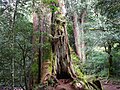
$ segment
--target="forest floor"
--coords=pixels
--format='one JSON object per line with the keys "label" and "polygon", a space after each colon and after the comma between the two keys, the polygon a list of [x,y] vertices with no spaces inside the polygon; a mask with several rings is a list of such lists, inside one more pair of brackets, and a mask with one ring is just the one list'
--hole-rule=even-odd
{"label": "forest floor", "polygon": [[103,86],[103,90],[120,90],[120,80],[101,80],[101,82]]}
{"label": "forest floor", "polygon": [[[103,79],[101,80],[100,80],[103,87],[103,90],[120,90],[120,79],[117,80],[115,79],[106,80],[108,79]],[[76,88],[74,87],[72,87],[69,81],[70,80],[64,79],[60,79],[59,82],[60,84],[56,86],[58,87],[54,88],[51,88],[50,86],[49,90],[63,90],[64,87],[64,90],[83,90],[85,89],[79,88],[74,89]]]}

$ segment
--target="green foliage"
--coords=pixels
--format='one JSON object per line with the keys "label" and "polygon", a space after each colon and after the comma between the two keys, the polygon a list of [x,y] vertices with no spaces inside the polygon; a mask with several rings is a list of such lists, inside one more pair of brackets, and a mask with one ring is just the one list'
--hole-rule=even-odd
{"label": "green foliage", "polygon": [[38,62],[34,62],[32,65],[31,71],[34,76],[37,76],[38,72]]}
{"label": "green foliage", "polygon": [[83,70],[86,74],[90,75],[88,74],[92,75],[105,76],[109,75],[108,74],[107,69],[108,68],[107,63],[107,54],[102,52],[95,51],[91,53],[86,62],[84,66],[83,64]]}
{"label": "green foliage", "polygon": [[120,75],[120,68],[119,70],[120,64],[120,48],[119,43],[113,50],[112,55],[113,53],[113,67],[112,65],[113,71],[113,75],[117,77]]}
{"label": "green foliage", "polygon": [[71,22],[69,22],[71,21],[67,22],[67,28],[69,41],[71,47],[75,50],[75,44],[73,43],[75,43],[73,30],[73,26]]}
{"label": "green foliage", "polygon": [[[11,73],[13,72],[12,63],[13,57],[14,59],[14,72],[15,78],[14,76],[15,81],[15,85],[17,86],[21,83],[22,86],[25,83],[20,81],[24,79],[24,71],[29,71],[26,74],[30,71],[30,66],[32,59],[32,55],[31,51],[32,51],[31,43],[32,29],[33,29],[32,24],[29,20],[28,16],[26,15],[30,15],[26,12],[26,13],[23,13],[22,8],[23,10],[24,4],[23,6],[19,6],[20,5],[22,4],[20,0],[20,4],[18,6],[18,9],[16,15],[14,26],[14,30],[10,28],[12,28],[12,21],[14,11],[14,7],[11,5],[14,3],[10,2],[9,8],[6,8],[0,16],[0,60],[0,83],[1,85],[10,86],[12,83],[12,78]],[[28,8],[26,11],[28,10],[28,12],[29,12]],[[26,68],[26,69],[24,68],[25,66]],[[13,39],[14,36],[14,41]],[[24,62],[25,60],[25,64]]]}
{"label": "green foliage", "polygon": [[53,13],[59,10],[59,8],[55,5],[58,4],[58,0],[43,0],[42,2],[49,5],[49,9],[50,8],[52,13]]}
{"label": "green foliage", "polygon": [[74,70],[75,69],[79,79],[84,79],[84,73],[83,73],[81,65],[82,65],[80,62],[79,58],[78,57],[74,51],[73,52],[72,48],[70,48],[71,50],[71,58],[73,62],[74,66]]}
{"label": "green foliage", "polygon": [[42,2],[47,4],[56,3],[57,5],[58,1],[59,0],[43,0]]}
{"label": "green foliage", "polygon": [[98,0],[98,2],[96,6],[97,10],[98,8],[99,10],[102,15],[106,15],[107,17],[112,19],[113,18],[119,17],[120,7],[120,1],[119,0],[113,1],[115,0]]}
{"label": "green foliage", "polygon": [[52,13],[53,13],[59,10],[59,8],[55,6],[51,5],[48,7],[50,8]]}

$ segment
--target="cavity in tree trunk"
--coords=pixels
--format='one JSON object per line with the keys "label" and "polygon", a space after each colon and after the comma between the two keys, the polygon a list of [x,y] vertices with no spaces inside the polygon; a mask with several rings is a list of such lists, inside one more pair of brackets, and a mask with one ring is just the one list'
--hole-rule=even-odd
{"label": "cavity in tree trunk", "polygon": [[74,78],[75,76],[75,74],[72,67],[72,62],[71,60],[69,47],[68,38],[66,29],[66,25],[65,16],[64,18],[61,14],[57,14],[54,23],[55,21],[54,25],[55,23],[54,27],[55,27],[52,31],[53,38],[52,41],[52,46],[53,58],[55,66],[54,65],[54,70],[53,70],[56,75],[57,73],[57,78]]}

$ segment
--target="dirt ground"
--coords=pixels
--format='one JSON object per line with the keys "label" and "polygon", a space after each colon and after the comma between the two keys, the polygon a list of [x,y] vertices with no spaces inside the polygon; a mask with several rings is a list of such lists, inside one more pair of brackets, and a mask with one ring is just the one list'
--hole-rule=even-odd
{"label": "dirt ground", "polygon": [[120,90],[120,82],[118,81],[107,81],[103,80],[105,81],[101,81],[103,86],[103,90]]}

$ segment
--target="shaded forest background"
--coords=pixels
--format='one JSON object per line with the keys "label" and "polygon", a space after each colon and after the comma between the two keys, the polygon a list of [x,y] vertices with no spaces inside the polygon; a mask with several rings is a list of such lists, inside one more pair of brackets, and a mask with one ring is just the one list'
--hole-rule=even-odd
{"label": "shaded forest background", "polygon": [[[50,57],[49,53],[50,49],[50,44],[46,38],[43,37],[48,35],[45,31],[41,31],[42,29],[47,30],[51,28],[49,25],[50,23],[49,21],[51,10],[52,9],[54,13],[60,9],[56,7],[48,6],[49,2],[47,1],[56,1],[54,0],[2,0],[0,3],[0,86],[19,87],[25,88],[25,90],[29,90],[28,87],[31,82],[30,78],[40,79],[39,71],[40,71],[38,67],[40,62],[35,59],[41,58],[36,57],[37,54],[36,50],[44,50],[43,54],[46,53],[46,55],[42,57],[42,60],[46,60]],[[70,46],[70,50],[71,54],[72,62],[76,71],[78,75],[82,76],[83,74],[96,76],[108,78],[112,77],[113,78],[120,78],[120,35],[120,0],[65,0],[65,5],[66,11],[63,10],[66,14],[67,29]],[[44,39],[42,43],[40,43],[39,38],[41,35]],[[39,82],[38,80],[33,82]],[[33,77],[31,75],[32,72]]]}

